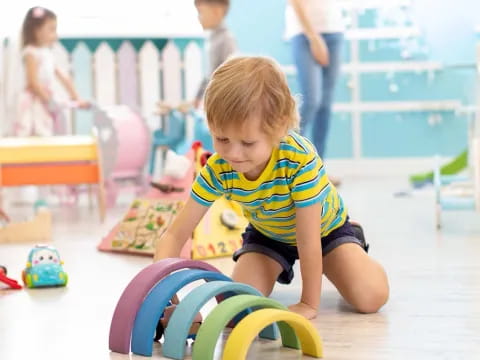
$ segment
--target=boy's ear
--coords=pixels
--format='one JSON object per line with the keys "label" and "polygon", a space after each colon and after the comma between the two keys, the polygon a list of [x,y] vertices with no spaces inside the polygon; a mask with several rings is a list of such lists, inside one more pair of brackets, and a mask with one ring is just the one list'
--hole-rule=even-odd
{"label": "boy's ear", "polygon": [[288,133],[289,132],[288,123],[286,119],[284,121],[284,125],[282,126],[281,133],[282,134],[281,138],[285,137]]}
{"label": "boy's ear", "polygon": [[288,135],[289,129],[287,125],[286,124],[279,128],[277,135],[274,140],[277,142],[280,142],[284,137]]}

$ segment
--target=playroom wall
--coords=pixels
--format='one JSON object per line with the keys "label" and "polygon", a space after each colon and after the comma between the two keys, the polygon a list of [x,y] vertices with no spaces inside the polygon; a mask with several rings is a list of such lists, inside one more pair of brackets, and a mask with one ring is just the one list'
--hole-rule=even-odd
{"label": "playroom wall", "polygon": [[[467,145],[467,107],[475,102],[475,87],[477,80],[475,65],[475,36],[473,20],[480,24],[480,3],[472,0],[461,0],[452,7],[467,6],[451,15],[452,6],[426,0],[408,1],[344,1],[344,12],[348,27],[344,46],[342,74],[337,88],[335,112],[328,141],[327,158],[340,158],[424,157],[434,155],[453,156],[462,151]],[[229,23],[238,40],[241,52],[252,54],[262,54],[275,57],[284,67],[293,90],[297,93],[298,89],[288,43],[283,36],[285,0],[244,0],[234,2],[229,18]],[[468,13],[476,15],[468,21]],[[242,16],[249,9],[250,16]],[[443,42],[445,38],[451,42],[447,45]]]}
{"label": "playroom wall", "polygon": [[[336,94],[335,112],[328,144],[327,157],[348,159],[426,157],[434,155],[453,156],[461,152],[467,145],[468,121],[472,117],[469,111],[476,100],[475,32],[470,28],[471,35],[454,17],[447,19],[449,26],[426,26],[426,10],[429,0],[423,0],[421,7],[414,7],[411,0],[392,0],[388,2],[374,1],[343,1],[348,25],[343,55],[343,68]],[[90,19],[93,25],[87,30],[65,20],[60,23],[61,42],[58,51],[63,63],[69,68],[82,95],[94,99],[101,105],[124,103],[141,111],[153,128],[159,127],[159,119],[153,115],[155,101],[162,98],[175,102],[191,96],[202,76],[204,65],[203,37],[191,10],[189,0],[181,0],[176,8],[169,2],[161,1],[157,4],[147,4],[163,10],[155,21],[140,10],[144,21],[138,22],[135,17],[127,20],[132,24],[143,23],[128,29],[98,23]],[[298,93],[294,66],[293,68],[288,43],[283,37],[285,0],[233,1],[227,21],[237,39],[240,53],[269,55],[277,59],[284,68],[293,92]],[[87,133],[91,125],[91,114],[82,111],[73,117],[73,132]],[[459,31],[454,48],[440,45],[441,41],[452,28]],[[474,0],[460,0],[459,4],[469,2],[471,7],[480,7]],[[444,16],[436,16],[438,22],[448,15],[448,9],[443,6]],[[172,19],[183,19],[180,25]],[[5,58],[0,63],[5,71]],[[108,11],[103,9],[100,13],[106,16]],[[179,11],[188,7],[190,12]],[[104,35],[94,29],[102,29]]]}

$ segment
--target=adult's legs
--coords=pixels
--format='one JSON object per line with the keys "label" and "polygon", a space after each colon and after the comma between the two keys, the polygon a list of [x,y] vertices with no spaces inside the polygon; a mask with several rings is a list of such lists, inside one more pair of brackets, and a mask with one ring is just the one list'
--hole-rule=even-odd
{"label": "adult's legs", "polygon": [[316,115],[321,105],[321,66],[316,62],[311,53],[308,39],[302,34],[292,37],[292,53],[297,73],[297,79],[302,97],[300,108],[301,126],[301,134],[309,137],[317,148],[320,144],[315,143],[310,135],[313,128],[318,125],[314,124]]}
{"label": "adult's legs", "polygon": [[312,135],[312,142],[314,143],[321,158],[323,158],[325,153],[327,138],[330,126],[333,100],[334,100],[335,90],[341,66],[341,49],[343,41],[343,34],[341,33],[322,34],[329,51],[329,65],[325,67],[321,67],[321,76],[319,81],[321,82],[321,99],[320,104],[314,117]]}

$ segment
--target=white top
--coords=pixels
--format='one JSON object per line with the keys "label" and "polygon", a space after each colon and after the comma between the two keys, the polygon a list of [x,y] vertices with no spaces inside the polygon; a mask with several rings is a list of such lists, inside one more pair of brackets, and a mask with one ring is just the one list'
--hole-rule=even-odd
{"label": "white top", "polygon": [[[341,8],[338,0],[303,0],[304,2],[307,15],[312,23],[313,27],[317,33],[326,33],[343,32],[345,28],[342,16]],[[292,6],[288,4],[286,8],[285,17],[286,28],[285,33],[286,38],[288,39],[303,32],[303,29]]]}
{"label": "white top", "polygon": [[[32,55],[37,59],[38,63],[38,72],[39,82],[47,88],[52,90],[53,84],[55,80],[55,70],[56,66],[55,59],[52,49],[45,47],[36,47],[28,45],[23,50],[23,57],[28,54]],[[25,83],[26,85],[26,78]]]}

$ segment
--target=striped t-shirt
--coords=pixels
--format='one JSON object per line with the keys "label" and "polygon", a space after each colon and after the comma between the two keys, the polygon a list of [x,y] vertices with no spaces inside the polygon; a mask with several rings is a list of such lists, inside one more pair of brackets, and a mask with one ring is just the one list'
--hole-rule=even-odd
{"label": "striped t-shirt", "polygon": [[328,180],[323,163],[312,144],[308,140],[294,132],[290,132],[273,151],[270,159],[264,170],[258,179],[252,181],[245,178],[243,174],[236,171],[223,159],[216,153],[211,156],[197,177],[192,187],[191,196],[202,205],[209,206],[222,195],[237,202],[242,206],[245,216],[256,229],[271,239],[294,245],[296,244],[296,208],[308,206],[318,202],[322,203],[321,228],[321,236],[325,236],[335,229],[343,225],[346,220],[347,212],[342,200],[336,189]]}

